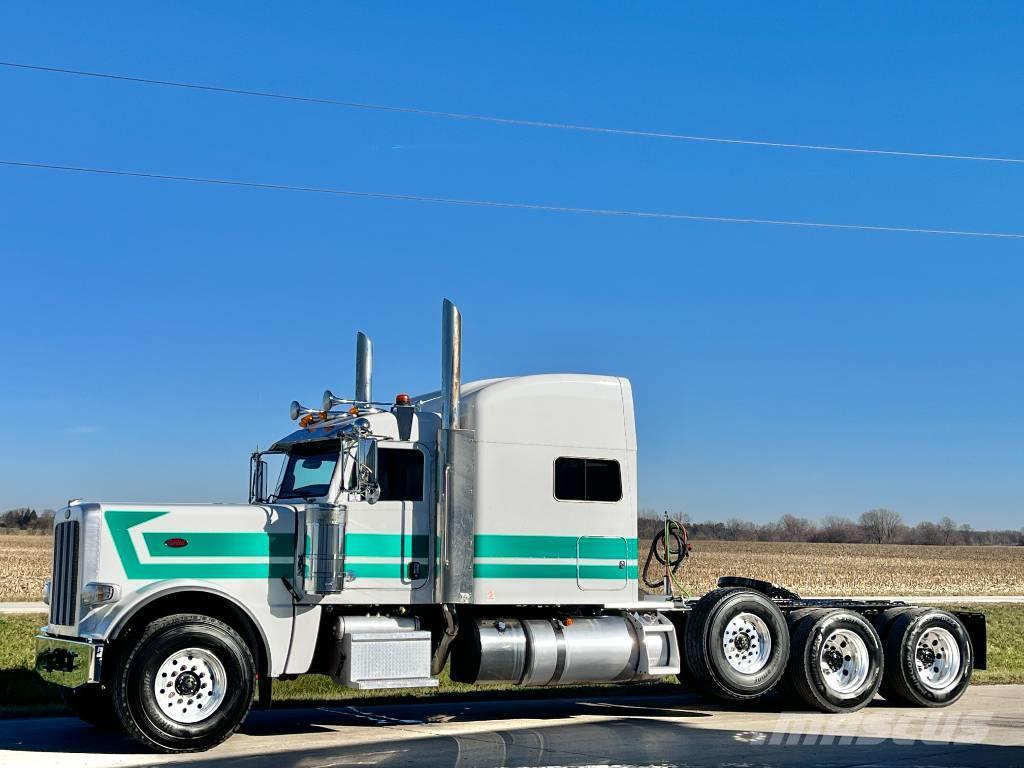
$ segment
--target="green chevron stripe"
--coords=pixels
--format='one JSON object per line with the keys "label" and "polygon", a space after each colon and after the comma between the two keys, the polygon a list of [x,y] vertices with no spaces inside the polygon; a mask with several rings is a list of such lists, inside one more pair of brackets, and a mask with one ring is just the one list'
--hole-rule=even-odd
{"label": "green chevron stripe", "polygon": [[[154,580],[182,578],[225,579],[268,579],[292,576],[293,563],[274,564],[270,563],[211,563],[207,564],[179,563],[145,563],[140,562],[129,532],[131,528],[168,514],[168,512],[156,512],[129,510],[108,510],[105,514],[106,523],[128,579],[139,579]],[[187,537],[180,534],[156,534],[165,537],[161,541],[171,536]],[[232,537],[238,535],[228,533],[224,536]],[[268,534],[262,534],[265,538],[269,538]],[[267,542],[267,552],[271,545]]]}

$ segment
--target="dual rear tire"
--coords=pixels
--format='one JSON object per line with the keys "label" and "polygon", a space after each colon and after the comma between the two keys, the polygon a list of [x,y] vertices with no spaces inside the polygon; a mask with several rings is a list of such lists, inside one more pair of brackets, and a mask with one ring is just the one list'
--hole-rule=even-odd
{"label": "dual rear tire", "polygon": [[792,622],[792,652],[787,666],[786,679],[789,688],[803,703],[818,711],[832,713],[853,712],[867,705],[878,691],[883,679],[884,653],[881,640],[875,628],[861,614],[841,609],[810,610]]}
{"label": "dual rear tire", "polygon": [[932,609],[902,609],[895,613],[884,628],[884,641],[886,672],[881,694],[890,703],[921,707],[943,707],[953,703],[964,695],[973,675],[974,657],[970,638],[962,623],[954,616],[944,611]]}

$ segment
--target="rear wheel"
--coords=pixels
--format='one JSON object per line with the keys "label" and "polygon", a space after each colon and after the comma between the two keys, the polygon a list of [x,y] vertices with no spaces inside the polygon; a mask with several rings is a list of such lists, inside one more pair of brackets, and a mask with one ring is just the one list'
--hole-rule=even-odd
{"label": "rear wheel", "polygon": [[789,650],[789,634],[785,618],[777,606],[762,594],[745,589],[725,588],[711,591],[699,601],[687,621],[684,636],[687,666],[693,681],[703,692],[720,699],[731,701],[753,699],[770,691],[783,675]]}
{"label": "rear wheel", "polygon": [[134,737],[151,748],[167,752],[183,752],[205,750],[222,742],[237,730],[247,715],[253,700],[255,668],[251,652],[237,632],[222,621],[199,615],[174,615],[151,623],[133,645],[113,675],[113,701],[120,720]]}
{"label": "rear wheel", "polygon": [[956,617],[943,611],[926,609],[902,614],[892,622],[885,639],[886,677],[885,695],[888,701],[923,707],[942,707],[953,703],[963,695],[969,685],[973,670],[973,651],[967,631]]}
{"label": "rear wheel", "polygon": [[877,692],[883,676],[883,651],[878,633],[870,623],[857,613],[837,609],[811,612],[798,621],[793,633],[792,651],[787,670],[787,679],[791,688],[804,703],[819,711],[834,713],[855,711],[867,705]]}

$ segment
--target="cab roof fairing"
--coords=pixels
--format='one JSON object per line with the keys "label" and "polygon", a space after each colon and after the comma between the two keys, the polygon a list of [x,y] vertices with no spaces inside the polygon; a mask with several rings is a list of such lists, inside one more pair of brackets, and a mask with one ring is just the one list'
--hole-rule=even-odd
{"label": "cab roof fairing", "polygon": [[[555,373],[480,380],[463,384],[461,398],[461,428],[474,431],[477,442],[512,443],[531,445],[558,445],[582,449],[609,449],[637,451],[631,383],[626,378],[606,375]],[[419,409],[439,412],[442,404],[441,392],[434,392],[416,398]]]}

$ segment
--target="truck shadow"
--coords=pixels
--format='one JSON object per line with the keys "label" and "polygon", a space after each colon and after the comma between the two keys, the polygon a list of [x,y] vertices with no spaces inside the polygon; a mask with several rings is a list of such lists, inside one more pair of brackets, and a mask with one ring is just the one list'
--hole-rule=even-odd
{"label": "truck shadow", "polygon": [[[715,728],[713,721],[636,714],[610,715],[608,719],[527,727],[496,727],[449,734],[442,732],[429,733],[430,726],[382,726],[380,738],[365,737],[362,743],[332,746],[312,743],[263,755],[261,759],[249,758],[256,766],[357,765],[471,768],[524,768],[528,766],[573,767],[613,765],[623,768],[691,768],[726,765],[807,766],[888,765],[905,762],[921,765],[987,768],[996,765],[1019,765],[1024,758],[1024,749],[975,743],[930,743],[879,738],[868,728],[863,734],[850,736],[811,726],[808,734],[796,729],[779,732],[755,729]],[[221,768],[238,759],[235,755],[209,753],[192,763],[203,768]]]}
{"label": "truck shadow", "polygon": [[[204,768],[224,768],[243,760],[251,768],[316,765],[447,766],[454,768],[484,768],[540,766],[580,767],[594,765],[684,767],[736,764],[764,766],[821,766],[915,764],[989,767],[1024,764],[1024,748],[983,744],[998,719],[993,713],[894,709],[880,704],[848,717],[760,709],[716,714],[681,706],[677,697],[618,697],[527,701],[453,702],[364,707],[348,706],[254,712],[237,737],[208,753],[191,755],[137,754],[138,746],[123,735],[102,733],[64,717],[0,722],[0,748],[11,751],[1,757],[18,762],[17,752],[71,752],[82,765],[183,763]],[[526,721],[557,718],[561,721],[536,725]],[[499,721],[517,718],[506,728]]]}

